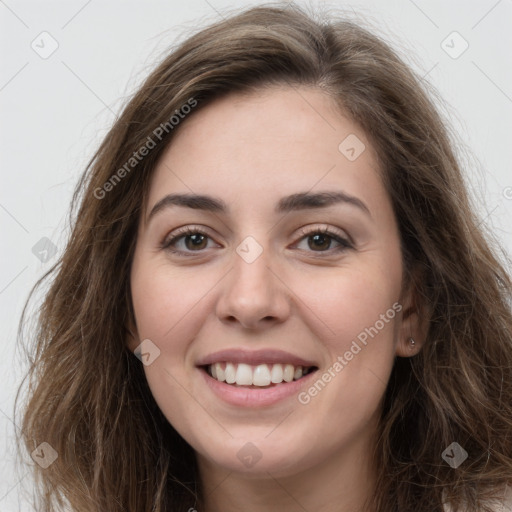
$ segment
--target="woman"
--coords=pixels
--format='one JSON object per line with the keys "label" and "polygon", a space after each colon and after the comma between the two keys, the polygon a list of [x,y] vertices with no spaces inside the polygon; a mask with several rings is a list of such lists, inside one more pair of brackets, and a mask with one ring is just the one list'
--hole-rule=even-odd
{"label": "woman", "polygon": [[34,459],[41,490],[40,510],[55,510],[63,504],[75,511],[267,510],[364,511],[490,511],[509,506],[512,477],[512,316],[510,305],[512,282],[486,240],[469,199],[447,130],[416,76],[380,39],[349,21],[318,22],[292,6],[253,8],[216,24],[191,37],[162,62],[133,97],[95,155],[74,196],[74,229],[40,312],[30,392],[23,419],[23,439]]}

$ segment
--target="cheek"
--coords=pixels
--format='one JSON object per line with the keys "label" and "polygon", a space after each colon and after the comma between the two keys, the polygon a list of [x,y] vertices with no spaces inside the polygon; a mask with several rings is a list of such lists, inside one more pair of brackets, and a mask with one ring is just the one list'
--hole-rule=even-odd
{"label": "cheek", "polygon": [[[320,336],[323,345],[327,348],[333,359],[350,349],[353,340],[378,339],[380,343],[373,349],[377,351],[384,350],[384,344],[389,352],[393,348],[394,330],[397,305],[393,308],[400,295],[400,274],[386,266],[382,268],[374,264],[362,266],[358,269],[353,268],[342,269],[338,272],[331,272],[323,277],[318,273],[314,279],[304,277],[297,280],[293,290],[316,316],[317,334],[324,333]],[[378,336],[375,335],[375,328],[378,332]],[[368,334],[369,329],[373,335]]]}
{"label": "cheek", "polygon": [[[326,282],[316,281],[310,296],[317,296],[316,309],[329,334],[321,340],[329,354],[330,366],[319,374],[318,379],[324,378],[325,385],[318,382],[306,391],[301,403],[310,404],[318,410],[318,418],[330,417],[333,421],[331,434],[336,437],[336,425],[344,424],[349,429],[357,429],[375,413],[386,387],[395,357],[395,341],[402,307],[399,301],[401,267],[395,263],[394,267],[374,265],[363,266],[357,271],[352,268],[346,273],[341,273],[328,287]],[[347,417],[347,410],[352,413]]]}
{"label": "cheek", "polygon": [[138,331],[141,338],[149,338],[162,345],[162,350],[167,350],[171,339],[174,353],[179,347],[179,341],[187,337],[187,329],[193,328],[199,324],[190,320],[200,311],[201,302],[208,290],[214,286],[214,277],[203,272],[202,279],[190,269],[174,269],[167,265],[160,263],[151,264],[147,262],[134,268],[131,280],[133,302]]}
{"label": "cheek", "polygon": [[134,260],[131,278],[132,297],[138,333],[141,340],[150,339],[158,348],[159,354],[150,365],[143,367],[152,396],[169,422],[180,432],[193,432],[197,427],[194,418],[202,418],[200,411],[194,409],[195,404],[189,393],[188,378],[185,362],[188,347],[201,323],[193,320],[200,312],[201,300],[205,293],[205,282],[193,277],[190,272],[178,271],[160,262]]}
{"label": "cheek", "polygon": [[322,330],[328,334],[322,338],[322,345],[329,355],[329,364],[318,376],[318,380],[301,397],[301,402],[315,409],[320,423],[325,416],[331,419],[325,435],[337,436],[336,427],[343,424],[348,431],[356,431],[378,414],[378,407],[384,393],[393,366],[401,306],[399,302],[401,282],[401,265],[378,265],[374,262],[362,266],[357,270],[352,267],[349,272],[341,272],[331,283],[316,281],[310,296],[317,296],[315,310],[328,329]]}

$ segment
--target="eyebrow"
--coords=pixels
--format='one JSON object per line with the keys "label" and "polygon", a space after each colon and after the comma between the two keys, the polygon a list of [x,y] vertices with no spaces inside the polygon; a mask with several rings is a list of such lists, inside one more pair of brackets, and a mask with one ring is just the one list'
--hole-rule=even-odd
{"label": "eyebrow", "polygon": [[[341,191],[321,191],[323,192],[311,193],[306,192],[294,194],[281,198],[278,202],[275,208],[275,213],[280,214],[295,211],[326,208],[336,204],[347,204],[358,208],[371,217],[371,213],[365,203],[358,198]],[[229,214],[230,210],[228,206],[222,199],[206,195],[188,194],[170,194],[165,196],[156,203],[149,214],[147,220],[148,223],[155,215],[163,210],[173,206],[177,206],[206,211],[216,213]]]}

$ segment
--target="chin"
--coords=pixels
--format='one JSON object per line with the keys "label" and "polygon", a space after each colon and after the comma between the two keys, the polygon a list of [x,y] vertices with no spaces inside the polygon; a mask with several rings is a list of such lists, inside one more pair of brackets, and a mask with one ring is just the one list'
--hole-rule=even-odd
{"label": "chin", "polygon": [[[281,436],[271,440],[260,435],[259,437],[250,437],[250,436],[231,438],[227,441],[223,440],[216,443],[208,442],[208,446],[198,452],[198,456],[207,461],[207,465],[213,465],[225,469],[226,471],[240,473],[250,477],[258,478],[263,477],[268,478],[269,473],[274,477],[286,477],[306,469],[316,462],[311,455],[311,447],[306,438],[300,442],[291,442],[288,436]],[[268,428],[265,435],[268,435]]]}

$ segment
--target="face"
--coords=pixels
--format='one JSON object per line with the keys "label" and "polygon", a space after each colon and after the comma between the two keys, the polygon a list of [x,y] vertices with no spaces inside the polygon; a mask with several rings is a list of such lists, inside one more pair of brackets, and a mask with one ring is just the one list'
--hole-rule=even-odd
{"label": "face", "polygon": [[247,95],[232,95],[212,103],[187,119],[160,160],[151,180],[147,209],[140,222],[131,275],[131,286],[138,338],[130,341],[132,351],[144,340],[142,352],[147,353],[144,369],[152,394],[167,419],[196,452],[202,466],[254,474],[290,475],[356,450],[368,448],[375,436],[380,406],[395,356],[405,356],[407,336],[414,336],[413,327],[403,319],[407,297],[402,294],[402,264],[398,230],[390,201],[381,179],[376,155],[364,132],[336,107],[330,97],[317,89],[276,87]]}

